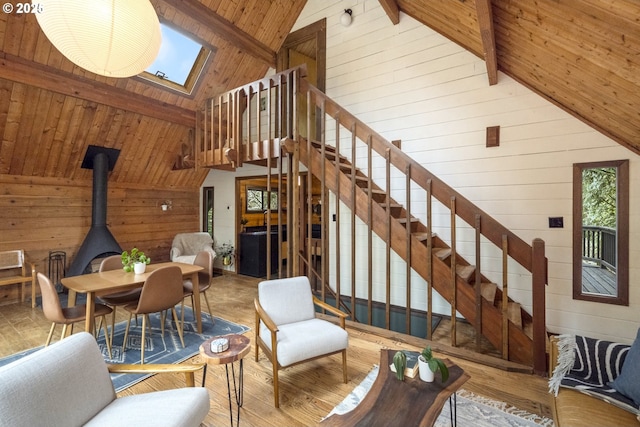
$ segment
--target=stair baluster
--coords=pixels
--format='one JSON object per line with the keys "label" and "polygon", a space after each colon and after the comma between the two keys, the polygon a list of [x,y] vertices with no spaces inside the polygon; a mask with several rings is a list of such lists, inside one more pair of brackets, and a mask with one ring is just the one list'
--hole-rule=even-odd
{"label": "stair baluster", "polygon": [[[356,216],[355,209],[351,209],[351,305],[353,313],[356,313],[355,306],[356,308],[356,243]],[[351,175],[351,200],[356,201],[356,164],[355,160],[351,162],[351,167],[350,171]],[[355,121],[350,128],[351,134],[351,158],[356,160],[356,135],[355,128],[356,126]]]}
{"label": "stair baluster", "polygon": [[387,209],[386,210],[386,248],[385,252],[386,272],[386,290],[385,313],[385,321],[386,329],[391,329],[390,313],[391,307],[391,214],[390,203],[391,197],[390,190],[391,186],[390,169],[391,165],[390,158],[390,150],[388,147],[385,152],[385,172],[386,178],[385,201]]}
{"label": "stair baluster", "polygon": [[433,302],[433,243],[432,220],[432,206],[431,187],[432,183],[430,179],[426,182],[426,192],[427,236],[427,299],[428,297],[427,306],[427,339],[431,340],[433,335]]}
{"label": "stair baluster", "polygon": [[476,322],[475,321],[476,344],[478,347],[481,343],[482,329],[482,292],[481,267],[481,232],[480,234],[481,226],[481,215],[476,213],[475,220],[475,263],[476,267],[475,272],[475,301],[476,309],[475,316]]}
{"label": "stair baluster", "polygon": [[367,303],[368,307],[368,324],[371,325],[373,323],[372,318],[373,306],[372,302],[373,286],[373,280],[371,267],[373,264],[373,236],[372,232],[373,214],[373,201],[372,194],[373,188],[372,177],[372,138],[370,134],[367,138],[367,188],[368,199],[367,208],[368,246],[368,265],[370,266],[368,269],[368,290],[367,288],[368,299]]}
{"label": "stair baluster", "polygon": [[[406,274],[406,279],[405,292],[406,290],[405,302],[406,308],[405,313],[406,324],[404,333],[411,334],[411,326],[412,320],[411,316],[412,304],[411,298],[412,278],[411,270],[412,258],[412,253],[411,249],[412,241],[411,233],[412,231],[410,227],[406,227],[406,258],[407,262],[405,263],[406,269],[405,276]],[[404,172],[406,180],[405,179],[406,219],[408,225],[410,223],[411,197],[411,166],[409,163]]]}
{"label": "stair baluster", "polygon": [[502,337],[502,355],[504,359],[508,359],[509,351],[509,316],[508,279],[507,267],[508,259],[508,237],[505,235],[502,236],[502,273],[503,277],[502,294]]}

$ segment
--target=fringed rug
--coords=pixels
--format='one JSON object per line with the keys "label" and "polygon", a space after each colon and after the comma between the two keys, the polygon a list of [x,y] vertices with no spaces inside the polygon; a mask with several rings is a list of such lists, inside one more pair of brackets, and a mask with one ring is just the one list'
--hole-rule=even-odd
{"label": "fringed rug", "polygon": [[[165,319],[164,336],[161,334],[160,314],[150,314],[151,324],[151,332],[147,328],[145,354],[145,363],[180,363],[198,354],[200,345],[206,340],[214,336],[230,334],[243,334],[251,328],[217,317],[211,317],[208,313],[202,312],[202,334],[196,333],[196,325],[191,307],[185,307],[184,344],[183,348],[173,320]],[[111,356],[109,356],[102,329],[97,342],[107,363],[140,364],[141,335],[141,317],[137,323],[132,319],[127,342],[126,351],[123,352],[123,342],[126,322],[116,323]],[[112,379],[117,393],[151,376],[151,374],[112,374]],[[0,359],[0,366],[7,364],[43,347],[31,349]],[[176,309],[180,318],[181,313],[179,305]]]}
{"label": "fringed rug", "polygon": [[[459,389],[456,396],[456,403],[457,425],[462,426],[487,427],[532,427],[537,426],[554,427],[553,420],[510,406],[505,403],[475,394],[463,389]],[[358,386],[339,404],[327,415],[342,414],[352,410],[364,398],[376,379],[378,372],[377,365]],[[435,427],[447,427],[451,425],[449,403],[447,402],[435,423]]]}

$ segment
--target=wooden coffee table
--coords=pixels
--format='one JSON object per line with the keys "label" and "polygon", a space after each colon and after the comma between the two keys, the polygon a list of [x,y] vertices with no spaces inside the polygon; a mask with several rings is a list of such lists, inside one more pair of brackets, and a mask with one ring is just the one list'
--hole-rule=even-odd
{"label": "wooden coffee table", "polygon": [[[236,426],[239,426],[240,410],[243,404],[243,359],[250,351],[251,347],[249,338],[243,335],[229,334],[230,335],[216,336],[211,338],[206,341],[200,346],[199,351],[201,357],[206,364],[204,370],[202,384],[205,387],[206,371],[208,364],[217,365],[225,365],[229,403],[230,423],[233,427],[233,414],[231,394],[231,384],[229,372],[229,365],[231,365],[231,370],[235,400],[237,407],[237,419]],[[229,340],[229,347],[226,351],[214,354],[211,350],[211,341],[220,338],[225,338]],[[236,383],[236,374],[233,362],[239,361],[238,381]]]}
{"label": "wooden coffee table", "polygon": [[[363,400],[351,411],[341,415],[335,414],[322,421],[321,426],[341,426],[384,427],[392,425],[405,426],[433,426],[446,401],[455,395],[456,391],[470,378],[464,371],[446,358],[445,362],[450,374],[448,381],[444,385],[440,380],[440,375],[436,375],[435,381],[431,383],[423,382],[418,376],[399,381],[389,367],[392,363],[396,350],[381,350],[379,373],[372,387]],[[453,417],[455,409],[451,412],[453,425]]]}

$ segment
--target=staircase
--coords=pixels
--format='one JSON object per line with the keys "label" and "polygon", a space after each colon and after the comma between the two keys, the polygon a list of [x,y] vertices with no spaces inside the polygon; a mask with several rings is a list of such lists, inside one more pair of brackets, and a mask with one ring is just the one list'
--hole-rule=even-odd
{"label": "staircase", "polygon": [[[390,259],[391,250],[406,262],[406,306],[412,307],[411,271],[415,271],[426,281],[428,289],[427,325],[431,325],[431,294],[435,291],[451,305],[451,342],[455,347],[457,315],[461,315],[501,352],[503,359],[530,366],[539,374],[546,374],[546,340],[545,307],[546,262],[543,240],[536,239],[529,245],[462,196],[302,78],[305,68],[295,68],[237,89],[210,101],[204,113],[203,138],[199,155],[199,166],[232,170],[246,162],[265,164],[270,172],[276,166],[280,176],[297,177],[300,163],[322,182],[322,206],[327,206],[326,193],[330,192],[350,210],[353,226],[356,216],[368,226],[369,242],[373,233],[386,243],[387,280],[386,285],[387,328],[389,327]],[[323,215],[322,253],[330,253],[329,246],[336,254],[335,275],[337,282],[329,284],[326,257],[320,272],[310,269],[311,239],[300,238],[311,221],[310,205],[308,218],[298,218],[298,208],[287,210],[288,224],[301,224],[301,230],[291,230],[289,248],[293,275],[303,271],[317,275],[332,295],[343,295],[340,280],[340,245],[327,241],[328,215]],[[532,313],[528,312],[509,296],[509,267],[515,261],[531,277]],[[491,280],[482,273],[481,262],[488,257],[501,259],[502,276]],[[467,254],[471,234],[475,249],[471,263],[464,258],[457,246],[464,241]],[[372,171],[374,163],[378,169],[384,164],[385,178],[375,183],[368,171]],[[351,307],[355,307],[355,261],[352,261],[351,270]],[[300,194],[296,179],[287,179],[287,194]],[[426,193],[419,210],[411,199],[418,189]],[[449,224],[440,224],[443,209],[448,212]],[[392,193],[404,196],[403,205],[394,200]],[[372,304],[370,271],[368,304]],[[350,240],[354,243],[356,236],[352,225]],[[337,236],[341,236],[339,221],[335,224]],[[369,247],[368,262],[372,265],[372,253]],[[407,316],[407,330],[410,330],[411,316]],[[336,203],[336,215],[340,216],[340,204]],[[355,260],[355,248],[351,243],[351,251]],[[284,157],[289,168],[284,171]],[[430,328],[426,338],[432,338]]]}

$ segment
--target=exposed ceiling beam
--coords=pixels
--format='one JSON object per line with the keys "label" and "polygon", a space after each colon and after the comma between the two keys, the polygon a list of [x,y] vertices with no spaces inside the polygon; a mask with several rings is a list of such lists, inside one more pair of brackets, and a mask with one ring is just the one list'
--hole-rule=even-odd
{"label": "exposed ceiling beam", "polygon": [[379,2],[385,12],[390,19],[394,26],[399,23],[399,8],[395,0],[379,0]]}
{"label": "exposed ceiling beam", "polygon": [[276,52],[272,50],[261,42],[244,32],[228,21],[215,13],[208,7],[196,0],[153,0],[153,3],[161,2],[174,8],[207,28],[220,37],[231,43],[246,53],[258,59],[263,61],[268,65],[275,68],[276,64]]}
{"label": "exposed ceiling beam", "polygon": [[150,117],[190,127],[195,127],[195,112],[190,110],[161,102],[154,99],[134,94],[126,90],[61,71],[5,53],[0,53],[0,78],[36,87],[69,96],[106,105]]}
{"label": "exposed ceiling beam", "polygon": [[492,11],[491,6],[491,0],[476,0],[476,8],[478,21],[487,70],[488,78],[490,85],[494,85],[498,83],[497,68],[497,59]]}

